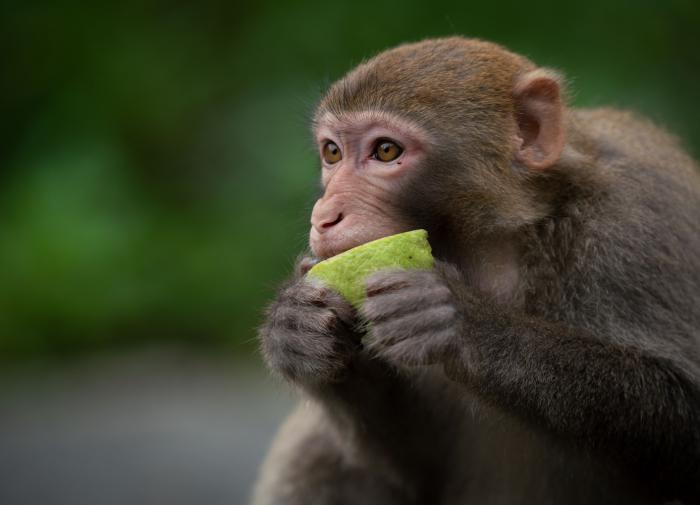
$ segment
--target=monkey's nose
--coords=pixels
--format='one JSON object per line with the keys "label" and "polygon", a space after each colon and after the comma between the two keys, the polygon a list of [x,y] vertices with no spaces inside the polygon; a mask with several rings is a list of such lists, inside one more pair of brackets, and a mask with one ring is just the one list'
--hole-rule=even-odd
{"label": "monkey's nose", "polygon": [[318,233],[323,233],[334,226],[341,222],[343,218],[342,212],[339,212],[331,214],[318,218],[312,217],[312,226],[316,229]]}

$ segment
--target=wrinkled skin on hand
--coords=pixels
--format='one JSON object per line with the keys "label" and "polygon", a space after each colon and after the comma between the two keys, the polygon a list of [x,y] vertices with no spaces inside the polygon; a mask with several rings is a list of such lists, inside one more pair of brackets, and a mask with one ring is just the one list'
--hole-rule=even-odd
{"label": "wrinkled skin on hand", "polygon": [[270,367],[288,380],[301,385],[312,386],[339,380],[352,357],[359,347],[360,336],[353,329],[356,323],[356,313],[352,306],[338,294],[317,280],[308,279],[304,276],[313,264],[312,258],[303,258],[297,263],[292,280],[280,290],[278,297],[267,310],[266,322],[261,329],[262,352]]}
{"label": "wrinkled skin on hand", "polygon": [[456,295],[450,285],[459,281],[458,271],[443,263],[437,263],[434,270],[389,270],[376,273],[366,281],[367,298],[360,311],[367,331],[364,343],[370,353],[398,367],[428,365],[443,362],[451,353],[459,351],[464,319]]}
{"label": "wrinkled skin on hand", "polygon": [[295,268],[295,275],[268,310],[266,324],[262,329],[262,347],[264,356],[271,368],[287,379],[305,386],[318,386],[340,380],[356,354],[361,353],[399,369],[414,366],[437,364],[450,365],[453,357],[464,356],[465,298],[474,301],[464,293],[464,284],[460,274],[453,266],[437,261],[433,270],[385,270],[376,273],[366,280],[367,297],[358,313],[344,298],[318,280],[307,279],[305,275],[315,262],[309,257],[300,259]]}

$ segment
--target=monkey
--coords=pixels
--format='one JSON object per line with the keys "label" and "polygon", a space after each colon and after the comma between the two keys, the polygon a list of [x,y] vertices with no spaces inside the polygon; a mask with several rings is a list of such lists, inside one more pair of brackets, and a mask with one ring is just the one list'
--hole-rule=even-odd
{"label": "monkey", "polygon": [[[321,193],[311,212],[310,252],[304,253],[268,308],[259,331],[260,352],[271,371],[295,387],[302,399],[273,442],[251,497],[254,505],[423,504],[621,504],[700,503],[700,179],[695,162],[671,135],[635,113],[608,108],[580,109],[569,106],[564,76],[490,42],[458,36],[399,45],[362,63],[329,87],[313,115],[312,128],[320,159]],[[325,284],[304,275],[314,263],[371,240],[420,227],[426,229],[436,262],[432,270],[382,270],[367,278],[365,301],[356,309]]]}

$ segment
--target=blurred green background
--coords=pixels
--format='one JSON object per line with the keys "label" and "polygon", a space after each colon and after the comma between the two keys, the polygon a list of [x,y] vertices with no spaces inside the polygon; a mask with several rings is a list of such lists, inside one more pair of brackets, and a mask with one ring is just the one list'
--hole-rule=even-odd
{"label": "blurred green background", "polygon": [[150,0],[92,3],[67,0],[42,1],[2,1],[0,17],[0,357],[16,361],[167,340],[252,355],[261,309],[306,242],[308,216],[316,186],[317,163],[308,138],[307,117],[324,87],[366,57],[400,42],[460,33],[499,42],[541,64],[561,69],[568,77],[576,106],[612,105],[640,110],[679,135],[694,155],[700,154],[700,18],[697,0],[654,1],[520,2],[413,1],[299,2],[161,2]]}

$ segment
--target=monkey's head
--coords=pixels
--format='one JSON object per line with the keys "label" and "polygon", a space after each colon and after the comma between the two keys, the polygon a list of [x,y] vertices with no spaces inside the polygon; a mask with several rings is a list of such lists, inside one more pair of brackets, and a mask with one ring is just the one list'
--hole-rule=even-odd
{"label": "monkey's head", "polygon": [[333,85],[319,104],[312,125],[321,160],[323,193],[314,206],[311,219],[310,244],[317,257],[326,258],[370,240],[416,228],[426,228],[439,255],[441,237],[453,242],[457,236],[466,241],[515,230],[547,213],[547,198],[542,195],[538,182],[558,162],[565,144],[565,112],[558,75],[550,71],[536,68],[531,62],[496,45],[477,40],[454,37],[404,45],[385,52],[364,63]]}

